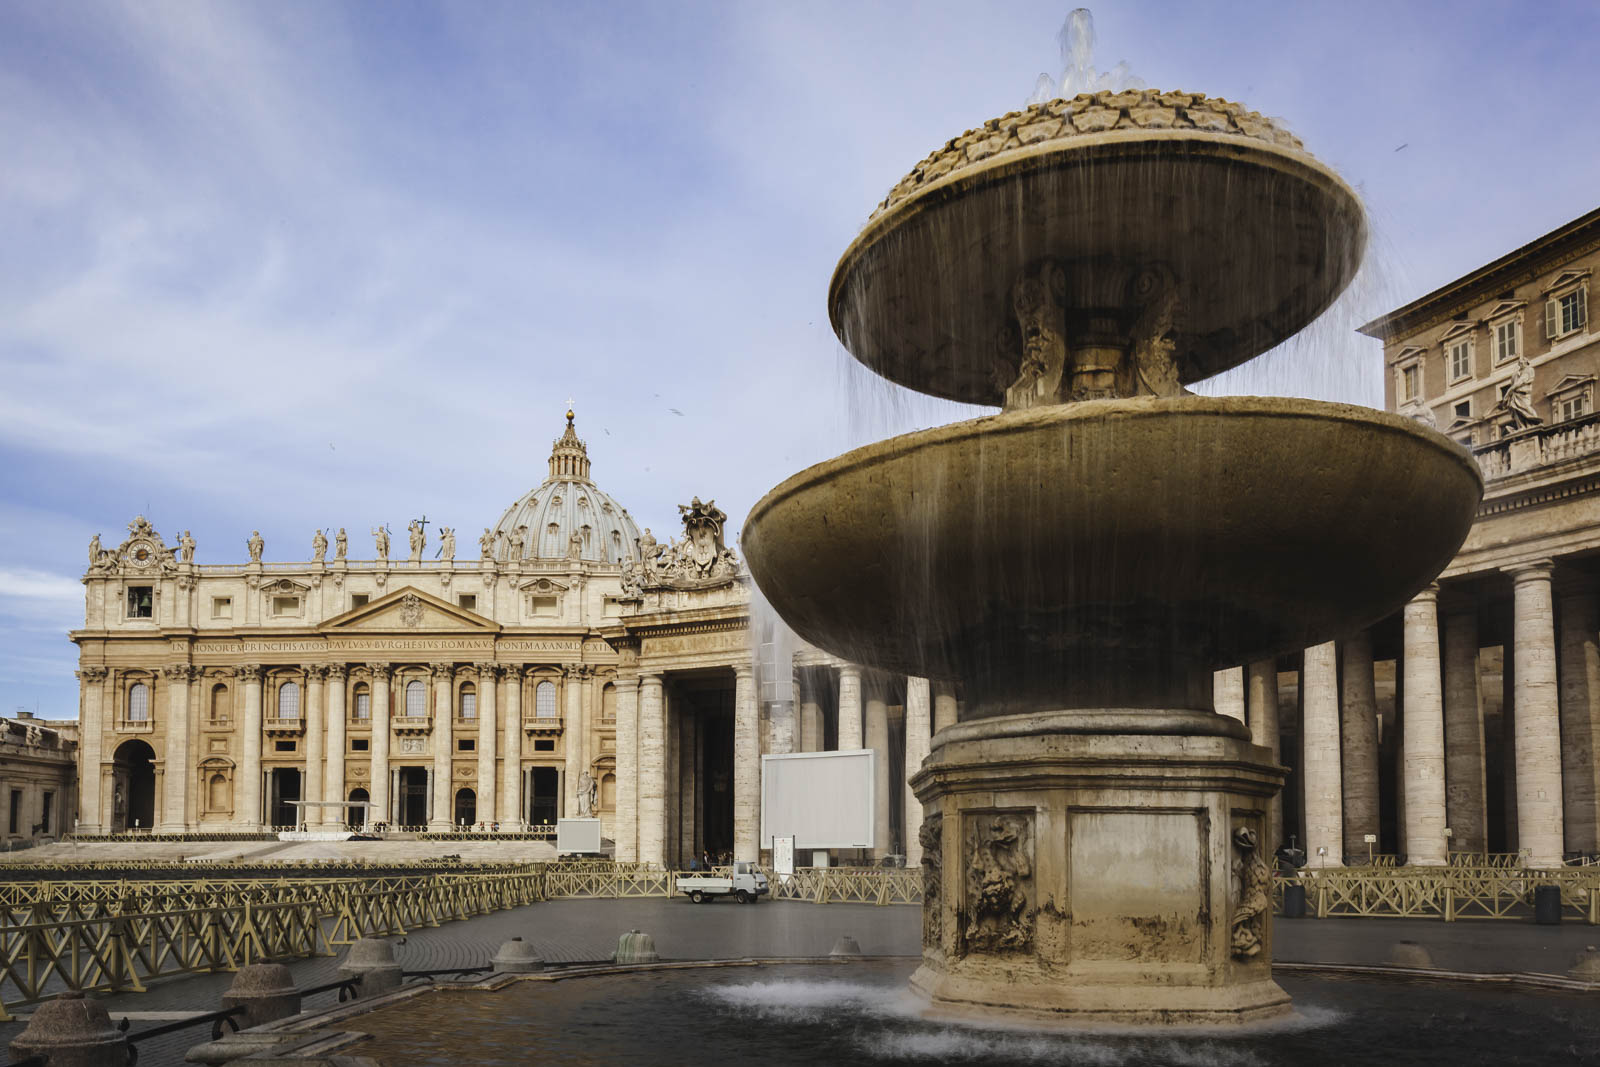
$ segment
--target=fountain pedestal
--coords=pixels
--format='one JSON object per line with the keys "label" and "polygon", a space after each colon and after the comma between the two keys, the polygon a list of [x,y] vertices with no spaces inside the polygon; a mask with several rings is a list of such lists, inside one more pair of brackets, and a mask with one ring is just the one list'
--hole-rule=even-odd
{"label": "fountain pedestal", "polygon": [[[1284,773],[1265,748],[1251,744],[1242,725],[1212,712],[1072,712],[1007,716],[963,722],[940,733],[913,787],[925,810],[923,962],[911,982],[939,1014],[1103,1024],[1230,1024],[1271,1018],[1290,1011],[1290,999],[1271,979],[1270,857],[1262,855],[1269,799],[1282,787]],[[1120,720],[1135,732],[1084,732],[1116,728]]]}

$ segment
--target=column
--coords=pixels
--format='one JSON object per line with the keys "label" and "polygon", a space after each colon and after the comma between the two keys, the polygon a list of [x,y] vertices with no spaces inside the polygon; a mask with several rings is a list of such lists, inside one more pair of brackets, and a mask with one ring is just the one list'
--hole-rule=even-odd
{"label": "column", "polygon": [[734,744],[734,851],[736,860],[758,861],[760,857],[760,766],[759,711],[752,669],[748,664],[735,667]]}
{"label": "column", "polygon": [[634,862],[639,859],[638,840],[638,734],[639,679],[619,676],[616,680],[616,806],[613,833],[617,861]]}
{"label": "column", "polygon": [[431,784],[431,817],[428,824],[430,830],[435,832],[448,831],[454,828],[454,803],[455,789],[453,773],[454,742],[453,727],[454,714],[453,665],[446,663],[437,663],[432,666],[433,694],[434,698],[433,753]]}
{"label": "column", "polygon": [[583,714],[585,680],[590,673],[589,669],[580,665],[571,665],[565,669],[565,720],[563,733],[564,755],[564,810],[561,814],[567,817],[576,817],[583,808],[577,794],[585,766],[586,725]]}
{"label": "column", "polygon": [[162,799],[162,810],[156,814],[157,828],[162,831],[180,833],[185,829],[185,810],[188,784],[191,776],[188,746],[188,712],[189,680],[194,674],[194,668],[187,664],[174,664],[164,669],[163,673],[167,688],[167,709],[164,736],[165,790]]}
{"label": "column", "polygon": [[935,733],[955,723],[958,717],[958,704],[953,685],[947,682],[937,682],[932,685],[933,699],[933,729]]}
{"label": "column", "polygon": [[324,693],[327,668],[321,665],[309,665],[304,668],[306,683],[305,738],[302,799],[311,803],[302,807],[303,821],[308,828],[322,825],[325,808],[315,805],[323,799],[326,729]]}
{"label": "column", "polygon": [[[638,710],[638,741],[637,760],[638,862],[660,868],[665,862],[665,809],[664,805],[665,775],[665,744],[663,714],[663,682],[658,674],[643,674],[640,679]],[[736,695],[735,716],[735,760],[737,768],[740,711]]]}
{"label": "column", "polygon": [[822,750],[824,733],[822,706],[815,688],[815,677],[812,670],[796,672],[796,694],[798,702],[799,737],[798,752],[814,752]]}
{"label": "column", "polygon": [[1562,866],[1564,835],[1560,722],[1555,661],[1555,639],[1551,584],[1552,561],[1544,559],[1506,569],[1513,579],[1514,689],[1514,731],[1518,844],[1530,868],[1554,868]]}
{"label": "column", "polygon": [[1301,679],[1303,717],[1302,728],[1304,813],[1308,866],[1315,868],[1341,866],[1343,845],[1340,739],[1336,646],[1333,641],[1305,649]]}
{"label": "column", "polygon": [[861,691],[861,672],[859,667],[848,665],[840,668],[839,681],[837,746],[840,751],[863,748],[862,700]]}
{"label": "column", "polygon": [[1473,853],[1487,853],[1486,779],[1484,729],[1478,682],[1478,636],[1476,612],[1455,612],[1445,616],[1443,634],[1445,773],[1447,825],[1451,828],[1450,849]]}
{"label": "column", "polygon": [[1377,842],[1367,843],[1368,834],[1376,838],[1380,831],[1378,730],[1371,639],[1370,633],[1363,630],[1351,635],[1343,642],[1341,702],[1341,722],[1344,832],[1343,849],[1347,864],[1366,864],[1378,848]]}
{"label": "column", "polygon": [[[1253,743],[1268,749],[1274,762],[1282,763],[1278,711],[1278,688],[1277,665],[1275,659],[1249,663],[1246,674],[1246,695],[1247,717]],[[1279,847],[1287,843],[1283,834],[1281,796],[1275,794],[1268,804],[1266,852],[1269,856]]]}
{"label": "column", "polygon": [[369,794],[372,821],[388,824],[391,816],[390,803],[391,779],[389,761],[391,734],[390,684],[393,668],[387,663],[372,663],[368,665],[371,681],[371,708]]}
{"label": "column", "polygon": [[502,828],[513,831],[522,831],[526,824],[526,810],[523,798],[522,747],[524,737],[522,721],[522,703],[524,679],[524,668],[520,666],[503,667],[506,685],[505,693],[506,697],[503,732],[504,750],[502,761],[502,792],[499,808]]}
{"label": "column", "polygon": [[768,712],[770,732],[770,744],[767,750],[769,754],[790,754],[797,751],[796,704],[792,690],[789,699],[777,699],[768,704]]}
{"label": "column", "polygon": [[697,854],[695,847],[698,818],[696,799],[696,757],[698,750],[697,737],[698,715],[683,714],[678,717],[675,745],[677,772],[676,788],[677,808],[677,834],[678,846],[672,858],[675,866],[687,866],[687,859]]}
{"label": "column", "polygon": [[930,750],[932,700],[929,680],[911,676],[906,683],[905,722],[905,834],[907,866],[920,866],[922,855],[920,830],[923,819],[923,809],[910,786],[911,780],[920,769]]}
{"label": "column", "polygon": [[873,856],[879,858],[888,855],[893,849],[889,797],[890,779],[887,707],[884,690],[884,679],[874,676],[866,689],[863,719],[864,746],[874,751],[874,843]]}
{"label": "column", "polygon": [[1443,832],[1446,827],[1444,729],[1437,608],[1438,587],[1434,584],[1418,594],[1403,610],[1403,652],[1404,722],[1401,739],[1405,805],[1404,812],[1406,864],[1412,866],[1434,866],[1446,863],[1447,840]]}
{"label": "column", "polygon": [[496,821],[496,755],[498,747],[497,702],[497,670],[493,665],[481,664],[477,666],[477,711],[479,719],[476,781],[477,807],[477,820],[487,825]]}
{"label": "column", "polygon": [[[327,739],[324,756],[324,776],[323,795],[325,800],[343,801],[347,799],[345,776],[345,764],[347,744],[346,735],[348,714],[346,701],[347,691],[347,667],[343,664],[331,664],[326,669]],[[348,808],[328,808],[322,820],[324,825],[337,829],[344,827],[349,819]]]}
{"label": "column", "polygon": [[110,828],[101,822],[101,757],[103,745],[103,686],[107,673],[104,667],[85,667],[78,672],[81,691],[80,713],[79,830],[85,833],[102,833]]}
{"label": "column", "polygon": [[256,663],[240,667],[239,676],[244,688],[244,706],[241,727],[241,758],[236,777],[236,790],[237,802],[234,814],[234,823],[244,830],[257,831],[262,827],[262,690],[263,668]]}
{"label": "column", "polygon": [[1600,784],[1597,780],[1597,737],[1600,733],[1600,647],[1597,642],[1597,615],[1595,595],[1590,589],[1568,591],[1559,598],[1560,618],[1560,710],[1565,849],[1568,853],[1593,853],[1600,849]]}
{"label": "column", "polygon": [[1214,708],[1217,713],[1245,722],[1246,716],[1245,671],[1242,666],[1214,672]]}

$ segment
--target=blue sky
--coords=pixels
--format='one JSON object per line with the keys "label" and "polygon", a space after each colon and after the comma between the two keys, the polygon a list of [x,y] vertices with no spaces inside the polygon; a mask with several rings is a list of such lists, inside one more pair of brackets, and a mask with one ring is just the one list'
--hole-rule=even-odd
{"label": "blue sky", "polygon": [[[585,4],[349,2],[15,3],[0,6],[0,494],[0,713],[76,714],[75,651],[64,632],[81,622],[84,546],[96,531],[113,545],[138,513],[171,539],[192,529],[200,562],[237,562],[252,528],[262,530],[269,559],[306,559],[315,527],[349,527],[354,556],[370,555],[366,529],[423,514],[460,530],[464,545],[539,480],[570,395],[600,484],[655,530],[673,529],[677,502],[714,497],[737,523],[761,494],[793,471],[857,443],[964,414],[881,384],[843,355],[826,324],[824,294],[833,265],[884,191],[936,145],[1025,101],[1039,72],[1059,70],[1055,38],[1068,6],[1054,3]],[[1365,196],[1374,233],[1363,278],[1305,339],[1217,387],[1379,402],[1379,348],[1352,328],[1595,207],[1600,148],[1589,114],[1600,5],[1488,3],[1196,3],[1105,4],[1095,9],[1101,68],[1124,58],[1149,85],[1221,95],[1282,119]]]}

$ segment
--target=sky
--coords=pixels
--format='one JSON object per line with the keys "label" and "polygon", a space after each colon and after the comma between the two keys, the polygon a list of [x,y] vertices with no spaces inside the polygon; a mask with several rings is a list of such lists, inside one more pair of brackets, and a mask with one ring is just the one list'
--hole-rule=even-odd
{"label": "sky", "polygon": [[[422,516],[457,528],[464,546],[539,481],[570,397],[600,485],[660,536],[691,496],[716,499],[736,528],[760,495],[797,470],[866,441],[976,413],[881,383],[844,353],[827,325],[825,290],[836,261],[887,189],[937,145],[1025,102],[1039,73],[1061,70],[1056,35],[1071,5],[1041,2],[586,3],[287,0],[87,2],[16,0],[0,5],[0,710],[76,716],[75,645],[90,536],[114,546],[141,513],[171,542],[191,529],[200,563],[241,562],[251,530],[261,530],[268,560],[307,560],[316,527],[348,527],[353,557],[371,558],[369,528]],[[1345,297],[1300,339],[1209,387],[1381,404],[1381,348],[1354,328],[1596,207],[1600,142],[1590,131],[1600,6],[1591,0],[1520,2],[1143,2],[1094,7],[1098,67],[1124,60],[1148,85],[1227,97],[1282,120],[1365,198],[1372,232],[1365,269]]]}

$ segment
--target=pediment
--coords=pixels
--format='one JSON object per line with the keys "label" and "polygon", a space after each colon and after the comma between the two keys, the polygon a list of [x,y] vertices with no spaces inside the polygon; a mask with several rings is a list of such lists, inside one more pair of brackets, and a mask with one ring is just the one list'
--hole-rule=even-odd
{"label": "pediment", "polygon": [[1415,345],[1408,345],[1401,349],[1393,359],[1396,364],[1410,360],[1420,356],[1424,354],[1425,349]]}
{"label": "pediment", "polygon": [[566,592],[569,587],[565,584],[558,582],[546,577],[538,577],[529,579],[517,584],[515,588],[520,592],[547,595],[552,595]]}
{"label": "pediment", "polygon": [[310,584],[285,577],[261,584],[261,591],[269,594],[288,595],[307,595],[312,589]]}
{"label": "pediment", "polygon": [[1503,300],[1498,302],[1485,313],[1485,321],[1491,321],[1505,317],[1523,309],[1526,305],[1526,301],[1508,300]]}
{"label": "pediment", "polygon": [[501,628],[494,621],[411,586],[403,586],[375,600],[327,620],[320,628],[324,632],[335,631],[392,632],[423,631],[450,631],[497,632]]}
{"label": "pediment", "polygon": [[1552,397],[1592,383],[1597,379],[1594,374],[1583,375],[1573,374],[1567,374],[1548,390],[1546,395]]}
{"label": "pediment", "polygon": [[1555,291],[1578,284],[1590,276],[1592,270],[1586,269],[1570,269],[1561,271],[1548,285],[1543,288],[1542,293],[1547,296]]}
{"label": "pediment", "polygon": [[1456,321],[1451,324],[1441,336],[1440,341],[1445,343],[1462,336],[1470,333],[1476,328],[1477,324],[1471,321]]}

